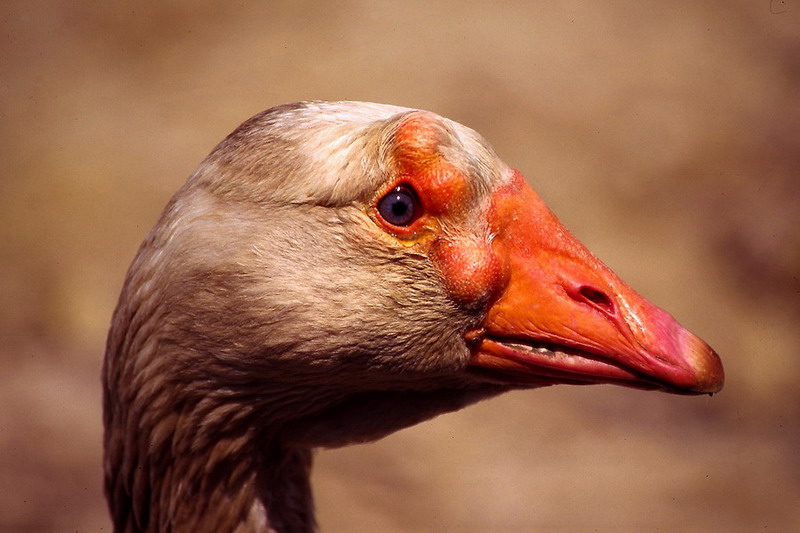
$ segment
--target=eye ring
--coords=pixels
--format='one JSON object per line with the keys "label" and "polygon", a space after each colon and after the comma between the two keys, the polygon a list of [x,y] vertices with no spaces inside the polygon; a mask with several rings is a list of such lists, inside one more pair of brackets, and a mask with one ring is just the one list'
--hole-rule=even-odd
{"label": "eye ring", "polygon": [[377,210],[380,216],[389,224],[394,226],[403,227],[409,226],[422,215],[422,211],[421,202],[413,189],[407,185],[402,184],[395,187],[378,201],[377,206]]}

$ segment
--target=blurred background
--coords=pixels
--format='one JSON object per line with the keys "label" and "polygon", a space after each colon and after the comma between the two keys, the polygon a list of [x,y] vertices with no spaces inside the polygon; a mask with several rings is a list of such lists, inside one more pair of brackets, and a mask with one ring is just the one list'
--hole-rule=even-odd
{"label": "blurred background", "polygon": [[305,99],[368,100],[432,110],[481,131],[507,163],[521,170],[575,234],[633,286],[715,347],[726,364],[727,387],[715,397],[680,397],[608,387],[564,387],[510,394],[396,434],[378,443],[319,453],[314,474],[320,525],[325,532],[720,531],[800,531],[800,2],[759,0],[545,2],[189,1],[118,3],[27,0],[6,2],[0,26],[0,531],[109,531],[101,485],[101,411],[99,374],[106,330],[127,266],[167,200],[217,142],[250,115],[274,105]]}

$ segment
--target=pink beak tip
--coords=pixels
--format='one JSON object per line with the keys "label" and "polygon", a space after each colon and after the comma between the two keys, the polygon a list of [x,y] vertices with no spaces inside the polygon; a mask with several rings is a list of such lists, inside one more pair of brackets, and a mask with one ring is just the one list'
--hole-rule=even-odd
{"label": "pink beak tip", "polygon": [[695,372],[695,382],[692,388],[694,392],[712,394],[718,392],[723,388],[725,377],[721,360],[717,353],[706,343],[698,337],[688,331],[684,331],[683,342],[685,350],[684,352],[687,362]]}

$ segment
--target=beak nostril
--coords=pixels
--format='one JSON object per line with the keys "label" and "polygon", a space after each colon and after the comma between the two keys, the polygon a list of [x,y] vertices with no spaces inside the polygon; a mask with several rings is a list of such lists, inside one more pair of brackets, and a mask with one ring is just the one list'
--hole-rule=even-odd
{"label": "beak nostril", "polygon": [[577,292],[578,298],[575,298],[581,300],[608,315],[616,315],[616,310],[615,305],[612,299],[605,293],[593,287],[585,285],[581,285]]}

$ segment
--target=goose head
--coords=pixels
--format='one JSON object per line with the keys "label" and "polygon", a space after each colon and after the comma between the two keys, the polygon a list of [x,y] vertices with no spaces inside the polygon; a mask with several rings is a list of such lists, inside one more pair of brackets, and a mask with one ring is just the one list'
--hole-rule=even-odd
{"label": "goose head", "polygon": [[[723,386],[723,371],[719,358],[709,346],[630,288],[567,231],[518,171],[506,166],[477,132],[432,113],[384,105],[350,102],[307,102],[270,109],[248,120],[216,147],[169,204],[131,265],[109,335],[104,371],[106,442],[106,490],[118,524],[174,523],[226,501],[240,521],[265,526],[292,522],[281,514],[271,483],[279,481],[269,461],[302,450],[364,442],[508,390],[563,384],[612,384],[684,394],[715,393]],[[181,499],[198,498],[194,512],[181,506]],[[243,506],[229,505],[246,492]]]}

